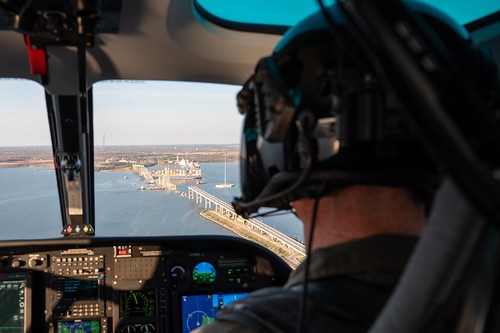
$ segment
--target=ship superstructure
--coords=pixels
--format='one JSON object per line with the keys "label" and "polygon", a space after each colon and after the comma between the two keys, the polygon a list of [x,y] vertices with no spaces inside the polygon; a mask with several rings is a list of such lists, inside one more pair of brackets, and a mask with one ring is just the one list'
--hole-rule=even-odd
{"label": "ship superstructure", "polygon": [[178,156],[176,162],[169,162],[167,167],[162,170],[154,170],[150,172],[154,178],[162,176],[166,177],[168,181],[177,180],[194,180],[202,178],[202,171],[199,164],[193,161],[189,161],[188,159],[181,159],[179,160]]}

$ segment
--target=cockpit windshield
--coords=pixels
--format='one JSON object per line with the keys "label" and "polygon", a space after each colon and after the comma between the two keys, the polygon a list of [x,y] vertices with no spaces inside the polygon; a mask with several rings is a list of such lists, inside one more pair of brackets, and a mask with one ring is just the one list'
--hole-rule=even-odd
{"label": "cockpit windshield", "polygon": [[[235,231],[225,227],[222,221],[216,222],[205,206],[196,201],[200,190],[228,204],[235,197],[240,195],[239,174],[239,144],[242,119],[235,106],[235,95],[241,87],[230,85],[157,81],[103,81],[93,85],[95,217],[95,236],[216,235],[234,235]],[[61,236],[61,210],[59,206],[56,180],[43,87],[29,80],[1,80],[1,117],[0,187],[0,220],[2,224],[1,239],[51,238]],[[303,240],[301,224],[292,214],[262,218],[269,225],[300,241]]]}
{"label": "cockpit windshield", "polygon": [[44,97],[44,90],[41,85],[32,81],[20,79],[0,79],[0,98],[2,102],[0,106],[0,221],[1,230],[0,239],[50,238],[58,235],[61,220],[58,195],[52,153],[51,142]]}

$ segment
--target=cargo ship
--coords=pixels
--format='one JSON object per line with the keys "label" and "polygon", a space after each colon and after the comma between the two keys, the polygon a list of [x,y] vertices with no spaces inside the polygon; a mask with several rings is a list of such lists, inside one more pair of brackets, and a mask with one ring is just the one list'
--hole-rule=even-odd
{"label": "cargo ship", "polygon": [[156,179],[162,177],[166,177],[167,181],[180,180],[197,180],[202,179],[202,171],[198,163],[191,161],[182,159],[182,160],[177,159],[177,161],[173,163],[169,163],[167,167],[162,170],[152,170],[151,175]]}

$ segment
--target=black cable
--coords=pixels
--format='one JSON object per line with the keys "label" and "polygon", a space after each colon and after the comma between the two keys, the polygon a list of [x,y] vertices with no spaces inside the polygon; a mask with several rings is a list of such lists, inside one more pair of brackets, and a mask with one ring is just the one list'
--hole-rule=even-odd
{"label": "black cable", "polygon": [[[360,62],[360,55],[352,51],[352,46],[348,45],[351,41],[346,41],[345,37],[341,36],[341,34],[338,30],[339,24],[335,22],[335,18],[333,16],[328,10],[323,0],[317,0],[323,14],[323,16],[327,22],[329,27],[328,31],[332,37],[332,41],[339,49],[343,51],[339,56],[343,57],[347,54],[349,59],[350,58],[356,59]],[[341,10],[342,8],[340,5],[339,7]]]}
{"label": "black cable", "polygon": [[[326,6],[323,1],[324,0],[317,0],[318,3],[325,18],[328,22],[332,29],[334,29],[335,25],[335,23],[333,19],[328,12],[327,8],[326,10]],[[333,33],[334,37],[336,36],[336,32],[334,30]]]}
{"label": "black cable", "polygon": [[248,202],[238,202],[238,205],[242,208],[247,209],[258,206],[263,206],[270,202],[281,198],[292,192],[302,184],[309,174],[310,168],[308,168],[303,170],[298,179],[290,186],[281,191],[269,196],[261,198],[258,198],[252,201]]}
{"label": "black cable", "polygon": [[316,223],[317,217],[317,213],[320,200],[324,193],[326,187],[324,184],[321,189],[318,193],[314,200],[313,211],[309,231],[307,249],[307,256],[305,266],[303,286],[299,307],[298,323],[297,328],[297,333],[301,333],[305,332],[304,330],[305,318],[307,314],[307,289],[309,277],[309,271],[312,258],[312,245]]}
{"label": "black cable", "polygon": [[280,209],[273,209],[273,210],[261,213],[252,214],[248,217],[250,218],[265,217],[269,217],[269,216],[273,217],[277,216],[288,215],[290,214],[290,211],[285,211],[285,212]]}

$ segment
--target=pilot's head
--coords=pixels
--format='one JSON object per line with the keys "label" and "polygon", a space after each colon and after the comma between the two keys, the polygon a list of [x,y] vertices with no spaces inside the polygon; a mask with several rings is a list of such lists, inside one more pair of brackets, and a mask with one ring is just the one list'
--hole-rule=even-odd
{"label": "pilot's head", "polygon": [[[339,7],[334,5],[328,9],[331,21],[320,11],[310,16],[287,32],[271,56],[260,60],[255,71],[238,95],[238,107],[245,116],[241,146],[241,184],[242,196],[233,202],[236,212],[245,216],[255,212],[261,207],[273,207],[279,209],[290,209],[289,203],[300,198],[317,197],[355,184],[406,187],[427,205],[440,179],[439,167],[424,149],[405,119],[403,110],[396,94],[379,80],[351,36]],[[468,68],[473,85],[486,94],[483,79],[478,78],[479,67],[486,67],[481,62],[480,51],[471,44],[466,31],[441,13],[423,4],[408,2],[409,10],[424,18],[454,53],[458,63]]]}

